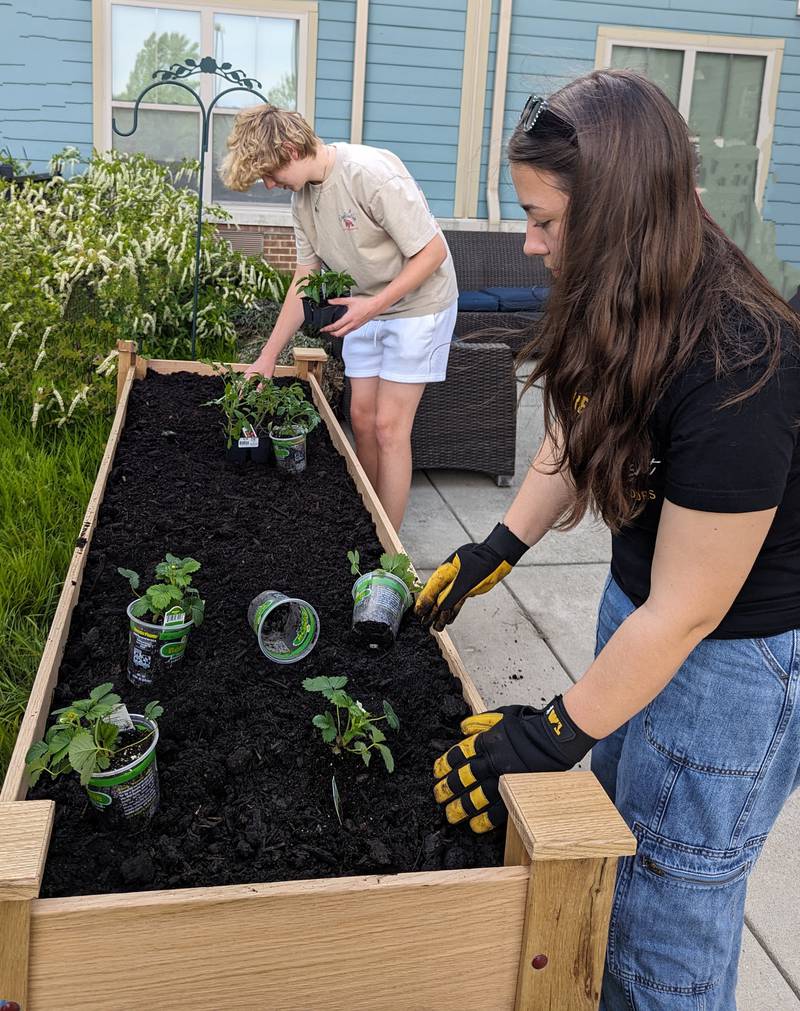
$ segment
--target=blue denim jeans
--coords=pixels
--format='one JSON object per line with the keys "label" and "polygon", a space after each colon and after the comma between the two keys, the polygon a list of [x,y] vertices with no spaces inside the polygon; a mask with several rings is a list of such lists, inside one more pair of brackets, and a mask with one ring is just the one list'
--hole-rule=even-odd
{"label": "blue denim jeans", "polygon": [[[637,838],[638,854],[620,861],[611,918],[601,1011],[733,1011],[747,880],[782,806],[800,780],[800,706],[796,697],[800,670],[800,629],[763,639],[704,640],[692,652],[671,681],[647,707],[592,750],[592,769]],[[600,604],[596,650],[600,650],[635,607],[614,581],[609,578]]]}

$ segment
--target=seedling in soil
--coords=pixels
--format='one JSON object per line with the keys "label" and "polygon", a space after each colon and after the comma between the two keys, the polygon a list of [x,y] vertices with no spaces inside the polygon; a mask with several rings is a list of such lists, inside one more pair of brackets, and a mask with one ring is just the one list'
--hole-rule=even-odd
{"label": "seedling in soil", "polygon": [[360,755],[365,765],[369,765],[374,748],[380,752],[387,770],[390,774],[394,769],[394,760],[389,747],[385,744],[386,738],[377,724],[385,720],[390,728],[396,731],[400,727],[399,719],[388,701],[383,700],[383,716],[377,717],[367,712],[361,704],[342,690],[349,679],[342,676],[324,677],[308,678],[303,681],[303,688],[310,692],[319,692],[334,706],[335,712],[328,711],[314,716],[312,722],[321,732],[323,740],[337,756],[347,751]]}
{"label": "seedling in soil", "polygon": [[310,402],[305,398],[303,389],[300,383],[293,383],[289,385],[274,388],[274,402],[272,408],[273,421],[270,430],[274,436],[283,437],[291,437],[301,430],[305,433],[309,432],[320,422],[320,416]]}
{"label": "seedling in soil", "polygon": [[206,402],[201,406],[215,406],[219,408],[223,416],[222,424],[228,450],[250,429],[256,432],[260,430],[266,417],[272,415],[274,407],[276,388],[271,380],[257,374],[246,378],[244,373],[233,370],[229,364],[211,363],[223,377],[225,383],[223,393],[219,398]]}
{"label": "seedling in soil", "polygon": [[200,598],[198,589],[191,586],[192,574],[200,569],[200,563],[191,557],[180,559],[167,552],[164,561],[156,565],[155,574],[159,581],[148,587],[142,595],[137,592],[140,584],[140,576],[130,569],[118,568],[119,574],[128,579],[132,590],[138,599],[131,605],[130,613],[136,617],[143,617],[149,613],[157,621],[174,608],[180,608],[186,616],[190,617],[195,627],[201,625],[204,615],[204,607],[205,601]]}
{"label": "seedling in soil", "polygon": [[[120,696],[112,692],[112,683],[105,683],[91,690],[89,698],[75,701],[68,706],[53,711],[51,715],[57,717],[56,722],[47,730],[44,739],[33,744],[26,755],[26,769],[33,786],[45,771],[54,779],[63,773],[73,771],[79,775],[81,784],[86,788],[94,775],[112,767],[119,767],[137,756],[153,735],[151,728],[124,730],[109,718],[120,705]],[[148,720],[156,720],[164,711],[158,702],[149,702],[145,708],[144,715]]]}
{"label": "seedling in soil", "polygon": [[348,296],[356,282],[350,275],[344,272],[324,271],[311,271],[306,277],[299,279],[296,286],[299,294],[317,304],[324,304],[328,299]]}
{"label": "seedling in soil", "polygon": [[[417,578],[411,567],[411,560],[403,553],[391,554],[385,553],[380,556],[379,565],[381,571],[394,575],[403,581],[411,593],[417,593],[422,589],[422,585]],[[357,550],[347,551],[347,557],[351,565],[351,574],[359,576],[363,575],[359,567],[360,563],[360,556]]]}

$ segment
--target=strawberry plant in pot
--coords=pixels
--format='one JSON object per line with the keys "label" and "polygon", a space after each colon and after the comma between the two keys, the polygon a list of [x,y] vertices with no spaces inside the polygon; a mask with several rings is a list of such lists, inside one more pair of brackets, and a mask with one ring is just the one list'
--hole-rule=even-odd
{"label": "strawberry plant in pot", "polygon": [[104,683],[91,690],[88,698],[77,700],[51,713],[56,719],[43,738],[32,745],[26,756],[26,770],[33,786],[45,772],[54,779],[64,773],[74,772],[78,775],[92,805],[115,820],[145,826],[158,806],[159,789],[156,759],[158,728],[156,721],[164,711],[157,701],[148,703],[141,714],[129,713],[119,696],[113,692],[111,683]]}
{"label": "strawberry plant in pot", "polygon": [[413,595],[422,588],[411,566],[410,560],[407,555],[385,553],[380,556],[379,567],[365,573],[361,573],[359,551],[348,551],[347,557],[351,564],[351,574],[359,576],[351,588],[354,601],[352,627],[359,637],[372,647],[391,645],[396,639],[402,618],[413,602]]}
{"label": "strawberry plant in pot", "polygon": [[140,576],[130,569],[118,568],[118,573],[127,579],[136,597],[127,607],[130,627],[127,677],[135,685],[150,684],[168,667],[180,661],[185,652],[189,631],[201,624],[204,616],[204,603],[196,587],[191,586],[192,574],[200,569],[200,563],[191,557],[181,559],[167,552],[164,560],[155,566],[157,581],[139,595]]}
{"label": "strawberry plant in pot", "polygon": [[224,380],[224,388],[221,397],[205,402],[204,406],[215,406],[221,411],[226,450],[226,459],[233,463],[242,463],[248,458],[261,464],[269,460],[269,444],[263,433],[265,419],[273,413],[276,388],[272,381],[258,375],[248,377],[226,364],[212,363]]}
{"label": "strawberry plant in pot", "polygon": [[324,271],[311,271],[308,275],[297,282],[297,289],[303,303],[304,321],[306,325],[316,330],[326,327],[345,315],[347,306],[329,304],[329,298],[348,298],[356,282],[350,275],[344,272]]}
{"label": "strawberry plant in pot", "polygon": [[274,398],[272,408],[273,420],[269,430],[278,466],[284,472],[294,474],[300,473],[306,469],[306,436],[320,422],[320,417],[314,407],[306,398],[301,384],[296,382],[289,385],[274,387]]}

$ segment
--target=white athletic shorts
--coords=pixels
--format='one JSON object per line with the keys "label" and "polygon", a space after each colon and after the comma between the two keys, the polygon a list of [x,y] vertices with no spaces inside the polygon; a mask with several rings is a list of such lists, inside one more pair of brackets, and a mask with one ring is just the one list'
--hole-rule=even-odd
{"label": "white athletic shorts", "polygon": [[457,302],[437,313],[416,317],[372,320],[344,337],[343,352],[346,376],[353,378],[379,377],[386,380],[404,383],[427,383],[444,381],[457,312]]}

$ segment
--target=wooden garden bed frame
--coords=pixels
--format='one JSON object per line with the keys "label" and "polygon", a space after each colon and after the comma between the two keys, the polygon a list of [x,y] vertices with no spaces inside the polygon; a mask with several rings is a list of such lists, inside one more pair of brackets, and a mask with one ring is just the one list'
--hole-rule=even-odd
{"label": "wooden garden bed frame", "polygon": [[[222,1007],[252,1011],[336,1011],[380,1008],[389,1011],[449,1011],[453,1009],[582,1011],[598,1007],[617,859],[635,852],[635,840],[591,772],[504,776],[500,788],[509,810],[504,867],[180,889],[46,899],[38,898],[54,813],[53,801],[28,801],[23,759],[30,744],[43,734],[74,607],[106,483],[124,423],[131,386],[149,371],[210,374],[212,369],[199,363],[137,359],[134,342],[120,342],[117,411],[0,797],[0,999],[16,1000],[25,1011],[126,1011],[137,1006],[179,1011]],[[319,349],[296,349],[294,367],[278,367],[275,375],[307,379],[317,408],[374,521],[383,548],[397,553],[403,548],[317,382],[326,356]],[[440,650],[473,710],[485,708],[448,635],[436,634]]]}

